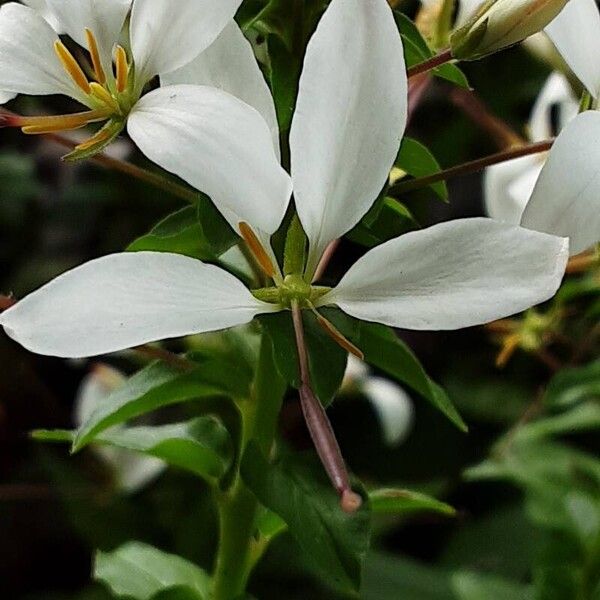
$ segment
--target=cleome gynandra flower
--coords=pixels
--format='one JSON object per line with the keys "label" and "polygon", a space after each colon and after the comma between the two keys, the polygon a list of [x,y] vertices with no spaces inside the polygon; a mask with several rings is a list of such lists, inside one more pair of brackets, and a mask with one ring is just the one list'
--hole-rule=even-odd
{"label": "cleome gynandra flower", "polygon": [[[374,248],[357,261],[333,289],[314,284],[319,263],[330,244],[353,228],[372,206],[385,183],[398,152],[406,121],[407,83],[401,38],[386,0],[332,0],[308,45],[290,137],[291,177],[279,164],[270,128],[258,111],[221,90],[191,85],[171,86],[167,99],[151,94],[141,99],[144,107],[131,113],[128,128],[144,152],[157,163],[207,193],[229,223],[238,232],[272,284],[259,289],[249,289],[233,275],[220,267],[177,254],[150,252],[112,254],[84,264],[56,278],[3,313],[0,322],[9,336],[33,352],[62,357],[89,357],[137,346],[143,343],[241,325],[262,313],[292,311],[298,346],[302,350],[302,311],[333,305],[355,318],[411,329],[444,330],[475,326],[513,314],[552,297],[561,282],[568,256],[568,239],[485,218],[461,219],[406,234]],[[337,447],[322,408],[311,392],[306,356],[300,350],[301,400],[310,433],[347,511],[357,507]],[[297,215],[291,220],[284,263],[280,264],[269,242],[289,208],[292,191]],[[323,328],[346,349],[361,354],[321,316]]]}
{"label": "cleome gynandra flower", "polygon": [[[87,110],[70,114],[53,116],[31,116],[7,115],[2,117],[3,126],[20,127],[27,135],[75,129],[96,123],[104,124],[96,134],[76,148],[67,158],[73,159],[84,158],[97,153],[121,133],[131,112],[135,110],[147,84],[157,75],[163,77],[186,66],[216,42],[222,34],[238,43],[241,35],[232,19],[242,0],[74,0],[50,0],[29,2],[27,6],[14,2],[5,3],[0,9],[0,100],[6,101],[17,94],[38,95],[59,94],[69,96],[83,105]],[[59,33],[67,35],[81,47],[73,53],[59,37]],[[222,42],[210,54],[220,53]],[[160,97],[167,101],[168,91]],[[126,22],[130,13],[129,28]]]}

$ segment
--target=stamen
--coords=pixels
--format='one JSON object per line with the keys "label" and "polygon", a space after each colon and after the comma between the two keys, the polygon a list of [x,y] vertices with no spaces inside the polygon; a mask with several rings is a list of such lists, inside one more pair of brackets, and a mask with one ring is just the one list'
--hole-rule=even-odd
{"label": "stamen", "polygon": [[104,120],[109,116],[105,110],[95,110],[65,115],[51,116],[35,116],[29,117],[17,115],[18,116],[11,116],[5,120],[5,126],[16,127],[20,127],[25,134],[37,134],[68,130],[72,130],[80,128],[90,123]]}
{"label": "stamen", "polygon": [[361,360],[364,360],[364,353],[344,336],[333,324],[324,317],[318,313],[314,306],[310,305],[311,309],[315,315],[318,323],[331,338],[346,351],[352,354]]}
{"label": "stamen", "polygon": [[74,148],[74,152],[79,152],[87,150],[91,147],[106,141],[113,136],[113,132],[109,129],[102,129],[93,136],[84,142],[78,145]]}
{"label": "stamen", "polygon": [[514,354],[518,348],[521,340],[521,337],[519,333],[515,333],[506,337],[502,345],[501,351],[499,353],[496,359],[496,367],[501,368],[505,367],[510,359]]}
{"label": "stamen", "polygon": [[90,84],[91,94],[106,105],[113,111],[119,114],[121,113],[121,109],[118,103],[111,95],[108,90],[98,83],[93,82]]}
{"label": "stamen", "polygon": [[124,92],[127,87],[129,72],[129,65],[128,65],[126,52],[122,46],[118,45],[115,50],[116,76],[117,91],[120,93]]}
{"label": "stamen", "polygon": [[64,44],[59,40],[57,40],[54,45],[55,51],[63,66],[66,71],[72,79],[75,84],[86,94],[90,94],[90,84],[85,74],[76,60]]}
{"label": "stamen", "polygon": [[248,224],[244,222],[240,222],[238,226],[241,235],[245,242],[263,271],[267,276],[273,278],[276,272],[271,259],[265,250],[254,232]]}
{"label": "stamen", "polygon": [[103,85],[106,81],[106,76],[103,68],[101,62],[97,41],[93,33],[90,29],[86,28],[85,31],[87,40],[87,44],[90,54],[97,82]]}

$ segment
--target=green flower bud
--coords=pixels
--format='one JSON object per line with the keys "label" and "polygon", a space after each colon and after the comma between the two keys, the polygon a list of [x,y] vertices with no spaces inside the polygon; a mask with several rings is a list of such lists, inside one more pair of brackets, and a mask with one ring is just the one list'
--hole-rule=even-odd
{"label": "green flower bud", "polygon": [[530,36],[540,31],[553,20],[562,10],[569,0],[488,0],[465,25],[455,31],[451,37],[451,46],[453,57],[464,60],[474,60],[516,44]]}

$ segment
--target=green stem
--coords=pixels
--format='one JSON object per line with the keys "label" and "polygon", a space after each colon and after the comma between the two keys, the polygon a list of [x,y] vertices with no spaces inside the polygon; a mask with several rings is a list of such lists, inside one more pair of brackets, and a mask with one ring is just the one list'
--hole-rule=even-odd
{"label": "green stem", "polygon": [[[218,495],[220,530],[220,537],[213,582],[213,600],[232,600],[243,595],[256,558],[255,524],[259,505],[254,495],[244,484],[238,471],[235,481],[230,489]],[[258,366],[251,398],[240,407],[243,417],[242,453],[249,441],[256,441],[262,452],[268,455],[275,437],[277,421],[286,387],[285,382],[278,376],[274,363],[272,344],[267,336],[263,334]]]}

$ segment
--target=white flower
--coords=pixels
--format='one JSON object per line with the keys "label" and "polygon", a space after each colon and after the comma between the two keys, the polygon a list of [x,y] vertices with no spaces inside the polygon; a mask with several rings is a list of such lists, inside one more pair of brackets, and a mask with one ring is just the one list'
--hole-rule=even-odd
{"label": "white flower", "polygon": [[34,352],[65,357],[92,356],[135,346],[150,341],[205,332],[247,323],[258,314],[288,309],[293,300],[304,308],[336,305],[351,316],[402,328],[425,329],[454,329],[480,324],[513,314],[552,297],[561,282],[568,255],[568,240],[483,218],[458,220],[407,234],[378,246],[361,258],[332,290],[312,286],[310,282],[325,248],[356,225],[376,200],[398,151],[406,119],[407,85],[401,38],[386,0],[332,0],[308,46],[290,138],[294,201],[310,245],[305,273],[282,276],[269,243],[270,235],[279,228],[292,191],[288,176],[273,167],[275,154],[270,128],[257,111],[222,91],[195,86],[175,86],[145,95],[130,115],[129,128],[148,157],[207,193],[275,281],[276,287],[252,294],[237,278],[221,269],[184,256],[148,252],[112,255],[90,262],[55,279],[2,314],[0,322],[10,336]]}
{"label": "white flower", "polygon": [[[80,146],[75,156],[96,152],[118,135],[143,92],[145,85],[158,74],[169,82],[169,74],[190,65],[204,50],[205,56],[202,83],[209,85],[214,82],[234,94],[241,79],[250,91],[242,100],[256,106],[267,119],[274,119],[274,108],[265,82],[248,43],[232,19],[242,0],[71,0],[36,1],[36,9],[13,2],[0,7],[0,90],[4,90],[4,100],[16,94],[40,95],[59,94],[70,96],[85,106],[86,110],[80,113],[49,117],[25,117],[5,118],[4,125],[21,127],[27,134],[80,128],[90,123],[107,123],[95,136]],[[60,40],[55,29],[67,34],[85,50],[82,54],[86,63],[81,65]],[[131,10],[128,32],[123,32],[126,18]],[[223,80],[222,67],[226,65],[227,79]],[[169,91],[160,97],[167,102]],[[237,60],[228,63],[233,54]],[[93,73],[92,81],[88,77],[87,72]]]}
{"label": "white flower", "polygon": [[342,389],[356,389],[370,401],[376,413],[382,429],[384,441],[390,446],[395,446],[403,442],[410,432],[414,419],[414,411],[412,402],[408,394],[397,384],[382,377],[372,375],[369,368],[357,357],[350,355],[348,361]]}
{"label": "white flower", "polygon": [[[143,456],[131,451],[105,447],[94,448],[99,457],[110,467],[114,474],[116,482],[120,489],[127,493],[134,493],[147,485],[162,473],[167,466],[164,462],[156,458]],[[125,376],[115,369],[104,365],[96,365],[90,374],[84,378],[77,392],[74,409],[74,416],[75,424],[79,426],[86,422],[94,411],[112,392],[120,387],[126,380]]]}
{"label": "white flower", "polygon": [[[523,157],[495,165],[486,169],[484,179],[484,195],[487,214],[491,217],[508,223],[519,224],[526,205],[531,195],[546,158],[546,154],[538,154]],[[530,141],[535,142],[547,140],[555,135],[555,127],[560,131],[578,112],[578,103],[566,78],[558,73],[553,73],[546,82],[532,110],[529,125]]]}

